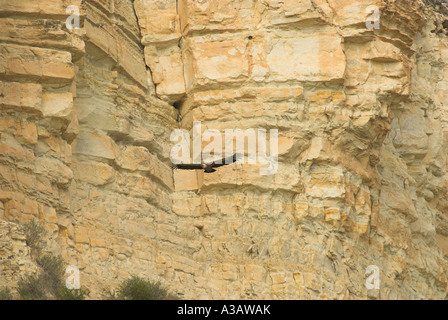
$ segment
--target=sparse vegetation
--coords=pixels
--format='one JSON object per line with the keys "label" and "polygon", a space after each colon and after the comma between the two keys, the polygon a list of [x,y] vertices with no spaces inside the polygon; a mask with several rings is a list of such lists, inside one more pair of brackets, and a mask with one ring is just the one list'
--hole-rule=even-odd
{"label": "sparse vegetation", "polygon": [[63,266],[63,258],[47,254],[44,256],[37,259],[37,264],[41,267],[42,271],[39,278],[43,284],[45,282],[45,286],[50,293],[55,296],[60,287],[64,286],[64,278],[65,270]]}
{"label": "sparse vegetation", "polygon": [[84,290],[82,289],[68,289],[67,287],[63,286],[59,288],[57,292],[57,296],[58,300],[85,300],[86,294]]}
{"label": "sparse vegetation", "polygon": [[19,293],[20,299],[25,300],[43,300],[47,299],[45,291],[44,285],[39,278],[33,275],[28,275],[20,281],[19,280],[17,291]]}
{"label": "sparse vegetation", "polygon": [[[42,250],[44,245],[45,229],[40,225],[38,221],[34,220],[25,225],[26,243],[31,248],[33,258],[40,270],[35,274],[25,276],[18,284],[17,292],[20,299],[27,300],[85,300],[88,290],[82,288],[78,290],[74,289],[68,289],[65,285],[64,276],[65,272],[63,259],[48,253],[43,255]],[[175,300],[179,298],[171,294],[160,284],[136,276],[123,282],[114,293],[109,296],[109,299],[116,300]],[[9,288],[5,288],[0,291],[0,300],[12,300],[14,298]]]}
{"label": "sparse vegetation", "polygon": [[156,283],[134,276],[133,278],[126,280],[121,284],[117,290],[112,296],[111,298],[117,300],[176,300],[177,297],[168,293],[166,289],[162,287],[160,283]]}
{"label": "sparse vegetation", "polygon": [[0,291],[0,301],[9,300],[13,300],[13,297],[11,293],[9,288],[5,288],[1,290]]}
{"label": "sparse vegetation", "polygon": [[19,282],[19,286],[17,290],[21,299],[28,300],[85,300],[85,293],[83,289],[76,290],[72,290],[65,287],[64,280],[64,270],[62,258],[47,254],[47,255],[38,258],[36,262],[42,270],[38,275],[28,275],[26,278]]}
{"label": "sparse vegetation", "polygon": [[44,236],[45,237],[46,233],[45,229],[42,227],[38,221],[34,219],[30,222],[24,226],[24,230],[26,238],[26,243],[31,249],[35,256],[39,257],[41,253],[41,251],[44,246],[43,241]]}
{"label": "sparse vegetation", "polygon": [[43,239],[46,233],[44,228],[40,225],[38,221],[34,220],[25,225],[26,244],[31,248],[34,260],[40,268],[40,273],[33,275],[28,275],[18,283],[17,291],[21,299],[26,300],[81,300],[85,299],[85,293],[82,289],[76,290],[67,289],[64,282],[64,276],[65,272],[63,258],[48,254],[42,255],[42,248],[44,245]]}

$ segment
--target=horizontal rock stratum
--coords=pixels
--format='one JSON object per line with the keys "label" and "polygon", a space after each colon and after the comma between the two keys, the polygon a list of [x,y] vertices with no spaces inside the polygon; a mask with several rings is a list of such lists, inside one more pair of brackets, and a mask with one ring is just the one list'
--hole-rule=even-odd
{"label": "horizontal rock stratum", "polygon": [[[21,277],[36,270],[25,240],[23,225],[36,218],[47,230],[45,250],[62,256],[66,263],[80,268],[81,284],[90,289],[90,298],[101,298],[105,287],[113,287],[134,275],[158,281],[184,299],[448,299],[448,11],[444,1],[424,0],[176,0],[56,0],[0,0],[0,287],[16,285]],[[174,170],[170,160],[171,134],[176,129],[192,130],[193,121],[201,121],[202,127],[220,130],[258,128],[279,130],[279,166],[276,175],[261,176],[257,165],[239,164],[223,167],[213,173]],[[366,287],[368,266],[377,266],[381,283],[379,289]],[[79,28],[68,30],[66,20],[74,12],[66,10],[69,5],[79,8]],[[379,10],[378,28],[368,26],[374,7]]]}

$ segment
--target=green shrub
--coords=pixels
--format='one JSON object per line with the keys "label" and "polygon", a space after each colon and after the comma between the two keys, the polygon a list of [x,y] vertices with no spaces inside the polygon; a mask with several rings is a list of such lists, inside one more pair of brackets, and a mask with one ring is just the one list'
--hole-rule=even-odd
{"label": "green shrub", "polygon": [[40,225],[38,221],[34,219],[24,226],[24,230],[26,238],[26,243],[31,249],[34,252],[39,256],[42,248],[43,246],[43,239],[46,234],[46,232],[44,228]]}
{"label": "green shrub", "polygon": [[27,275],[26,278],[19,281],[17,290],[21,299],[24,300],[44,300],[48,299],[46,292],[45,287],[40,278],[34,275]]}
{"label": "green shrub", "polygon": [[31,249],[33,258],[40,268],[40,272],[36,275],[29,275],[19,281],[17,290],[21,299],[26,300],[85,300],[86,291],[82,290],[73,290],[66,288],[64,278],[65,271],[64,266],[64,262],[62,258],[50,254],[42,255],[43,239],[46,233],[45,229],[41,226],[37,220],[33,220],[25,225],[24,229],[26,237],[26,243]]}
{"label": "green shrub", "polygon": [[40,281],[45,284],[46,289],[52,296],[56,296],[56,294],[60,287],[64,285],[64,277],[65,271],[63,265],[63,258],[59,257],[47,254],[47,255],[38,258],[36,262],[41,267],[42,271],[39,277]]}
{"label": "green shrub", "polygon": [[65,271],[63,265],[63,258],[48,254],[44,255],[46,256],[39,257],[35,260],[41,269],[39,275],[29,275],[24,279],[19,282],[19,286],[17,290],[21,299],[26,300],[85,300],[85,291],[66,288],[64,280]]}
{"label": "green shrub", "polygon": [[13,300],[13,298],[9,288],[2,288],[4,289],[0,290],[0,301],[9,300]]}
{"label": "green shrub", "polygon": [[57,299],[60,300],[85,300],[86,292],[82,289],[68,289],[67,287],[63,286],[58,289],[58,290],[56,294]]}
{"label": "green shrub", "polygon": [[173,295],[170,295],[167,290],[162,287],[160,283],[154,283],[150,281],[139,278],[141,277],[135,277],[132,278],[125,281],[121,284],[117,290],[117,293],[114,293],[111,298],[121,300],[173,300],[177,298]]}

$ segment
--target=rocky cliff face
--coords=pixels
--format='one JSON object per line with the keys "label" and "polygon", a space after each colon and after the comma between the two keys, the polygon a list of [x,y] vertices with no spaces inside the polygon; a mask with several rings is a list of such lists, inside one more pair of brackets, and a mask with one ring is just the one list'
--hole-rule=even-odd
{"label": "rocky cliff face", "polygon": [[[448,18],[443,1],[239,0],[204,1],[200,0],[76,0],[0,1],[0,211],[0,285],[15,283],[25,271],[34,271],[20,226],[36,217],[48,229],[47,250],[61,255],[67,263],[81,268],[81,283],[90,288],[92,297],[100,297],[105,287],[111,287],[134,274],[161,281],[183,298],[271,298],[390,299],[447,298],[448,270]],[[279,129],[279,169],[276,175],[260,176],[259,165],[240,164],[224,167],[211,175],[193,171],[173,171],[170,159],[170,134],[176,128],[192,129],[193,121],[201,121],[203,129]],[[81,27],[70,32],[65,25],[67,5],[79,6]],[[381,281],[380,290],[365,288],[367,266],[378,266]],[[379,30],[366,27],[370,5],[378,6],[381,18]]]}

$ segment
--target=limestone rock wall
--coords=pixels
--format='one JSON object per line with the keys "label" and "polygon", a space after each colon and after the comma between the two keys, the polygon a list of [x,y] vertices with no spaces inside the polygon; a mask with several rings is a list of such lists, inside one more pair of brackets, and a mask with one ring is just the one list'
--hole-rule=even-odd
{"label": "limestone rock wall", "polygon": [[[448,41],[443,27],[447,17],[441,8],[420,0],[399,1],[281,0],[198,0],[18,1],[2,0],[0,6],[0,216],[1,222],[23,224],[35,217],[49,230],[48,248],[81,269],[81,283],[90,288],[92,297],[100,297],[105,290],[134,274],[160,281],[184,298],[232,298],[283,299],[446,298],[448,278],[448,85]],[[279,129],[279,171],[273,176],[260,176],[260,165],[240,164],[224,167],[212,174],[172,171],[169,155],[171,131],[177,128],[191,130],[193,121],[201,121],[203,129]],[[377,265],[381,272],[381,290],[366,290],[365,271],[368,265]],[[72,33],[65,27],[67,5],[80,7],[81,28]],[[381,15],[380,29],[366,29],[367,6],[378,5]],[[18,280],[19,275],[8,273],[8,284]]]}
{"label": "limestone rock wall", "polygon": [[32,258],[30,249],[26,244],[26,237],[22,227],[18,224],[2,220],[0,224],[0,281],[2,288],[5,286],[13,286],[17,284],[17,279],[19,279],[25,275],[34,273],[37,269],[35,264]]}

